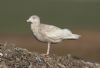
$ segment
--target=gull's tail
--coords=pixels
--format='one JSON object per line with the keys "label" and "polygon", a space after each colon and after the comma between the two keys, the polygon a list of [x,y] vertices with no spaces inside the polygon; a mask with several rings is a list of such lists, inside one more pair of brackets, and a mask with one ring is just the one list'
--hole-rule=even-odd
{"label": "gull's tail", "polygon": [[80,35],[76,34],[72,34],[72,32],[71,31],[67,29],[63,29],[63,39],[79,39],[80,37]]}

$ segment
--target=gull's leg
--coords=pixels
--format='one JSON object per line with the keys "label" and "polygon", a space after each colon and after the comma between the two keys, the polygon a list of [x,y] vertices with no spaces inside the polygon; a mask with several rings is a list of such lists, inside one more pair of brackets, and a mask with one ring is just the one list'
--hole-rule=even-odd
{"label": "gull's leg", "polygon": [[48,45],[46,54],[41,54],[41,56],[45,57],[43,58],[48,58],[49,56],[48,57],[50,50],[50,44],[52,43],[48,42]]}
{"label": "gull's leg", "polygon": [[48,42],[48,44],[47,53],[45,54],[49,55],[50,49],[50,44],[52,43]]}

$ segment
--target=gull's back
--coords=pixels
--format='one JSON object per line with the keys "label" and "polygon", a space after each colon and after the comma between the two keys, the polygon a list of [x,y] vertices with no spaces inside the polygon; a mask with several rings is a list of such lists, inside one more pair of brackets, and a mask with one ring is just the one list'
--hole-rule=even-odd
{"label": "gull's back", "polygon": [[49,41],[54,43],[59,42],[62,40],[61,37],[61,30],[62,32],[61,28],[57,27],[53,25],[44,24],[40,24],[39,29],[39,33],[44,37],[46,41]]}
{"label": "gull's back", "polygon": [[40,24],[40,26],[39,27],[41,31],[45,33],[49,33],[59,30],[60,30],[62,29],[53,25],[44,24]]}
{"label": "gull's back", "polygon": [[72,33],[69,29],[62,29],[53,25],[41,24],[40,23],[39,30],[39,34],[40,34],[44,37],[46,41],[54,42],[54,43],[62,41],[64,39],[78,39],[79,35],[73,34]]}

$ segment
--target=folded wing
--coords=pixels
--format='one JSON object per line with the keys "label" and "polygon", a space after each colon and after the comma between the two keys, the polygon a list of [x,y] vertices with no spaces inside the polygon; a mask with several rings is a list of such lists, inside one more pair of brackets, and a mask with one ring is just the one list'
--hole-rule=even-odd
{"label": "folded wing", "polygon": [[58,40],[56,39],[78,39],[80,36],[81,35],[73,34],[72,33],[69,29],[62,29],[52,25],[49,25],[41,24],[41,29],[40,30],[41,34],[45,35],[46,38]]}
{"label": "folded wing", "polygon": [[40,30],[41,34],[45,35],[47,38],[56,39],[60,39],[64,37],[65,35],[64,31],[63,30],[63,29],[57,27],[52,25],[49,25],[41,24],[40,28],[42,28]]}

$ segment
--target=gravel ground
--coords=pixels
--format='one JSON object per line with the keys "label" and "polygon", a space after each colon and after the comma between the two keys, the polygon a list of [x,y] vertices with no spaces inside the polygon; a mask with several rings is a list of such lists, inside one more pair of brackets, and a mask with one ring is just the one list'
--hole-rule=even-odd
{"label": "gravel ground", "polygon": [[100,64],[95,62],[96,63],[94,63],[87,61],[84,60],[77,57],[74,57],[69,54],[65,56],[55,56],[57,55],[44,56],[43,54],[39,54],[35,52],[31,52],[26,49],[20,48],[13,45],[14,44],[1,43],[0,46],[0,68],[100,68]]}

